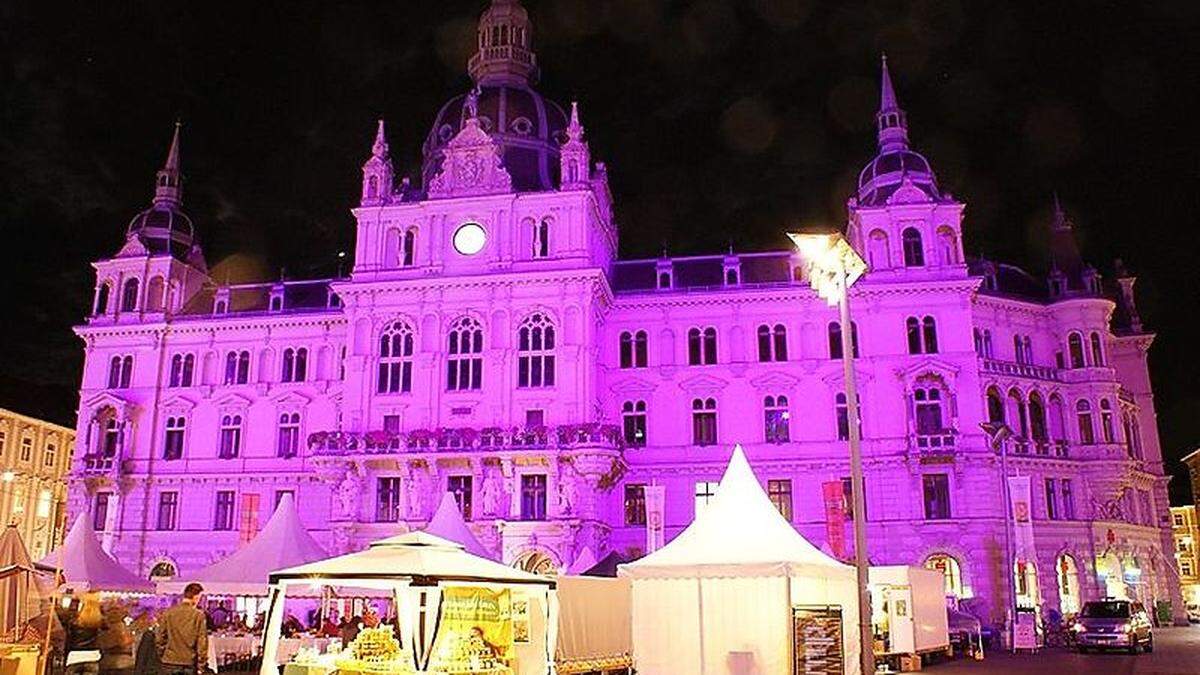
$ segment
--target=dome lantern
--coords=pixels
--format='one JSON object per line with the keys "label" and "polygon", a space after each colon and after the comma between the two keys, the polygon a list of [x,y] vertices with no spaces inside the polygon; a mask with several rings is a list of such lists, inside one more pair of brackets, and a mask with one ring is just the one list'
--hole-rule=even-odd
{"label": "dome lantern", "polygon": [[535,79],[537,71],[536,54],[531,50],[532,40],[531,24],[527,12],[518,0],[492,0],[490,7],[481,15],[477,35],[477,51],[468,61],[468,71],[475,82],[482,85],[495,85],[499,84],[524,85]]}

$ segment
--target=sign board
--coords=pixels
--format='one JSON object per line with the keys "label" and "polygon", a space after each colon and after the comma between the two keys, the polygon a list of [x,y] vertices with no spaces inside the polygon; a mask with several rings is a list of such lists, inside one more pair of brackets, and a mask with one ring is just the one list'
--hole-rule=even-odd
{"label": "sign board", "polygon": [[1015,649],[1027,649],[1032,650],[1037,649],[1036,615],[1032,612],[1018,612],[1014,627],[1013,644]]}
{"label": "sign board", "polygon": [[664,519],[665,485],[645,485],[643,489],[645,499],[647,535],[646,548],[647,554],[655,552],[664,545]]}
{"label": "sign board", "polygon": [[792,609],[793,619],[793,675],[842,675],[844,671],[844,660],[842,626],[842,611],[840,606],[797,606]]}
{"label": "sign board", "polygon": [[834,556],[843,560],[846,556],[845,522],[846,518],[845,504],[847,495],[844,494],[842,481],[827,481],[822,484],[822,490],[826,519],[827,541]]}
{"label": "sign board", "polygon": [[1010,504],[1014,533],[1015,552],[1017,561],[1032,562],[1036,560],[1034,542],[1032,519],[1031,485],[1030,476],[1013,476],[1008,478]]}
{"label": "sign board", "polygon": [[509,663],[513,656],[514,631],[510,589],[494,590],[482,587],[445,587],[442,592],[440,612],[429,670],[440,672],[472,671]]}

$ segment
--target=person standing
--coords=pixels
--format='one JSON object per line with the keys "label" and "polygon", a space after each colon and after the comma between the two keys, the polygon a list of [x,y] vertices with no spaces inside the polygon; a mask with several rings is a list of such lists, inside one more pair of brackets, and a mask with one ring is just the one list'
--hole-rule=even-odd
{"label": "person standing", "polygon": [[208,639],[205,614],[197,607],[204,588],[197,583],[190,583],[185,587],[182,600],[159,617],[156,633],[156,642],[164,675],[193,675],[203,671],[207,659]]}
{"label": "person standing", "polygon": [[62,622],[66,632],[66,675],[93,675],[99,672],[100,651],[97,644],[97,640],[103,620],[98,593],[90,592],[84,595],[78,609],[73,613],[67,613]]}

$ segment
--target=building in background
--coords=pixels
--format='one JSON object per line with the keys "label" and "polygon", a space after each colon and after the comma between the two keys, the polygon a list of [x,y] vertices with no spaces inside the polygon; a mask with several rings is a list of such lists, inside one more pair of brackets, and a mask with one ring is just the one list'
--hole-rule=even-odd
{"label": "building in background", "polygon": [[[800,532],[837,555],[848,556],[847,433],[853,423],[862,429],[870,558],[880,564],[923,564],[945,572],[947,592],[999,621],[1009,600],[1072,611],[1090,597],[1123,596],[1182,608],[1146,354],[1154,338],[1137,317],[1132,276],[1118,265],[1108,279],[1081,258],[1071,221],[1057,203],[1044,240],[1054,267],[1042,278],[1006,263],[964,256],[964,203],[941,188],[931,164],[910,144],[908,121],[884,65],[875,150],[847,203],[845,232],[871,269],[853,289],[850,327],[811,291],[791,250],[619,261],[617,224],[605,164],[593,161],[578,106],[562,107],[536,91],[538,64],[529,17],[516,0],[495,0],[480,21],[477,52],[468,63],[472,89],[445,102],[429,129],[416,179],[397,176],[382,120],[363,168],[350,276],[230,286],[209,275],[196,225],[184,212],[178,127],[149,206],[133,218],[115,256],[98,261],[93,311],[76,330],[85,348],[71,509],[88,512],[121,562],[157,577],[205,565],[254,535],[283,493],[294,493],[305,523],[334,553],[427,523],[442,491],[453,492],[477,536],[499,560],[534,571],[562,570],[584,553],[638,557],[646,548],[646,485],[662,486],[664,537],[675,537],[711,499],[733,444],[741,443],[771,498]],[[1011,426],[1007,467],[1031,480],[1036,559],[1006,571],[1001,462],[979,426],[989,420]],[[859,420],[849,420],[842,385],[842,330],[852,331],[862,406]]]}
{"label": "building in background", "polygon": [[75,430],[0,408],[0,517],[4,525],[16,525],[32,558],[36,560],[46,555],[61,542],[64,532],[67,496],[66,475],[71,467],[75,441]]}
{"label": "building in background", "polygon": [[1175,554],[1182,592],[1185,602],[1189,605],[1200,605],[1200,556],[1197,552],[1197,547],[1200,543],[1200,524],[1197,520],[1195,504],[1170,508],[1174,536]]}

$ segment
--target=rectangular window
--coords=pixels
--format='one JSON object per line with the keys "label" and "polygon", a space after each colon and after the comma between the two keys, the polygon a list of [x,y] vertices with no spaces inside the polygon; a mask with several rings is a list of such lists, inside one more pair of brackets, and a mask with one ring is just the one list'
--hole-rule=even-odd
{"label": "rectangular window", "polygon": [[719,483],[716,481],[702,481],[695,483],[695,489],[694,493],[695,499],[695,514],[699,515],[715,495]]}
{"label": "rectangular window", "polygon": [[55,444],[47,444],[44,454],[43,463],[44,467],[52,467],[56,464],[57,454],[57,449]]}
{"label": "rectangular window", "polygon": [[1192,564],[1188,561],[1181,561],[1180,566],[1181,576],[1189,577],[1193,575],[1193,571]]}
{"label": "rectangular window", "polygon": [[793,515],[792,500],[792,481],[789,479],[778,479],[774,480],[768,480],[768,496],[783,517],[791,523]]}
{"label": "rectangular window", "polygon": [[622,407],[623,435],[626,445],[633,447],[642,447],[646,445],[647,433],[646,402],[640,401],[626,401]]}
{"label": "rectangular window", "polygon": [[525,424],[526,428],[535,428],[545,426],[545,415],[543,410],[537,409],[526,410],[525,417]]}
{"label": "rectangular window", "polygon": [[472,519],[473,503],[473,478],[469,475],[464,475],[460,476],[450,476],[448,479],[448,491],[454,495],[455,500],[464,520],[470,521]]}
{"label": "rectangular window", "polygon": [[175,530],[177,526],[179,499],[179,493],[175,491],[160,492],[157,517],[157,530]]}
{"label": "rectangular window", "polygon": [[397,477],[382,477],[377,479],[376,513],[375,518],[376,522],[397,522],[400,518],[401,499],[402,495],[401,488],[401,479]]}
{"label": "rectangular window", "polygon": [[947,474],[924,474],[923,479],[924,511],[926,520],[945,520],[951,518],[949,483]]}
{"label": "rectangular window", "polygon": [[788,400],[786,396],[773,397],[769,396],[765,398],[764,409],[764,438],[767,443],[783,443],[789,441],[790,435],[789,423],[790,413],[788,409]]}
{"label": "rectangular window", "polygon": [[646,508],[644,484],[626,484],[624,492],[624,504],[625,524],[631,526],[642,525],[646,525]]}
{"label": "rectangular window", "polygon": [[[845,515],[845,520],[850,521],[854,519],[854,506],[852,482],[851,476],[841,477],[842,488],[843,512]],[[864,496],[864,520],[869,519],[869,513],[866,508],[866,499],[865,495],[866,491],[865,476],[863,480]]]}
{"label": "rectangular window", "polygon": [[521,519],[538,521],[546,519],[547,479],[544,474],[531,474],[521,476]]}
{"label": "rectangular window", "polygon": [[242,493],[241,498],[241,506],[239,518],[239,538],[242,543],[246,543],[255,538],[259,531],[259,519],[261,495],[257,493]]}
{"label": "rectangular window", "polygon": [[712,399],[708,399],[711,405],[706,404],[698,408],[694,406],[693,411],[693,444],[700,446],[714,445],[717,441],[717,419],[715,405]]}
{"label": "rectangular window", "polygon": [[1060,483],[1061,499],[1062,515],[1065,520],[1072,520],[1075,518],[1074,509],[1073,488],[1071,479],[1062,479]]}
{"label": "rectangular window", "polygon": [[52,495],[50,490],[44,489],[40,491],[36,509],[36,516],[41,519],[45,519],[50,517],[52,501]]}
{"label": "rectangular window", "polygon": [[1173,521],[1175,527],[1183,527],[1184,523],[1184,517],[1180,514],[1173,514]]}
{"label": "rectangular window", "polygon": [[286,495],[291,495],[293,498],[293,503],[295,503],[295,490],[291,489],[283,489],[281,490],[276,490],[274,496],[274,500],[272,509],[272,513],[277,510],[281,502]]}
{"label": "rectangular window", "polygon": [[214,515],[214,522],[213,529],[217,531],[231,531],[234,527],[235,501],[235,491],[218,491],[216,494],[216,501]]}
{"label": "rectangular window", "polygon": [[164,437],[163,458],[169,460],[179,459],[183,456],[186,420],[183,416],[169,417],[166,423],[166,429]]}
{"label": "rectangular window", "polygon": [[1059,519],[1058,496],[1056,480],[1052,478],[1046,478],[1045,484],[1046,515],[1048,519],[1053,520]]}
{"label": "rectangular window", "polygon": [[401,421],[400,415],[393,414],[383,415],[383,430],[388,433],[395,434],[400,433]]}
{"label": "rectangular window", "polygon": [[105,491],[95,493],[92,515],[93,529],[98,532],[102,532],[107,530],[109,507],[110,499],[113,493]]}
{"label": "rectangular window", "polygon": [[29,462],[32,456],[33,440],[29,438],[23,438],[21,442],[20,459],[23,462]]}

